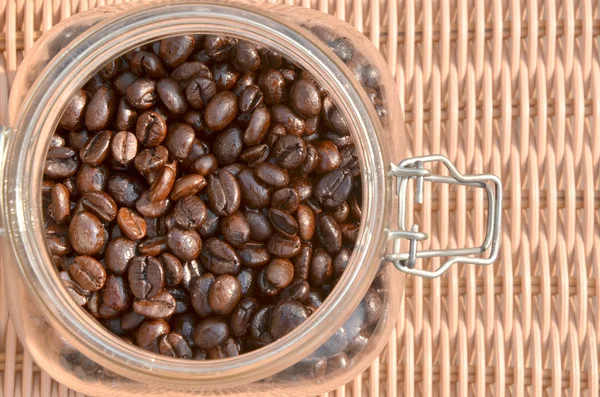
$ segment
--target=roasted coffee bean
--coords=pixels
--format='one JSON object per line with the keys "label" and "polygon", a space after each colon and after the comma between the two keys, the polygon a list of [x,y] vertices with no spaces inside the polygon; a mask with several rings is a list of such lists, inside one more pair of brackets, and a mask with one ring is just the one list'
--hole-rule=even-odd
{"label": "roasted coffee bean", "polygon": [[238,111],[238,101],[237,96],[229,91],[222,91],[213,96],[206,108],[204,115],[205,124],[210,128],[216,131],[222,130],[226,127],[236,118]]}
{"label": "roasted coffee bean", "polygon": [[167,219],[161,218],[151,218],[145,217],[146,224],[147,228],[147,236],[151,238],[164,236],[166,233],[170,224]]}
{"label": "roasted coffee bean", "polygon": [[172,228],[168,234],[168,247],[171,252],[182,261],[190,261],[197,258],[200,254],[202,250],[202,242],[201,238],[195,230],[188,230],[177,228]]}
{"label": "roasted coffee bean", "polygon": [[317,286],[321,286],[328,282],[333,272],[332,260],[325,250],[319,248],[314,251],[311,262],[310,271],[310,282]]}
{"label": "roasted coffee bean", "polygon": [[308,206],[304,205],[299,205],[296,213],[298,228],[298,233],[300,237],[304,240],[311,240],[314,235],[315,229],[316,221],[314,213]]}
{"label": "roasted coffee bean", "polygon": [[351,176],[355,177],[360,175],[360,165],[358,157],[355,146],[352,145],[341,148],[340,153],[340,167],[347,169],[350,171]]}
{"label": "roasted coffee bean", "polygon": [[327,374],[333,373],[339,370],[343,370],[347,368],[351,365],[348,357],[346,353],[342,352],[335,355],[329,358],[327,362]]}
{"label": "roasted coffee bean", "polygon": [[258,53],[254,45],[247,42],[240,41],[233,47],[231,57],[232,64],[236,67],[235,68],[241,72],[249,72],[254,71],[258,69],[260,65],[260,58]]}
{"label": "roasted coffee bean", "polygon": [[271,193],[256,177],[252,171],[248,169],[243,169],[239,174],[237,178],[239,182],[240,189],[242,197],[248,207],[258,209],[267,207],[271,200]]}
{"label": "roasted coffee bean", "polygon": [[115,274],[120,275],[124,273],[131,259],[135,256],[136,248],[136,242],[123,237],[117,237],[110,241],[107,246],[105,253],[105,262],[108,269]]}
{"label": "roasted coffee bean", "polygon": [[133,331],[137,329],[145,319],[145,317],[137,313],[132,309],[126,311],[120,318],[120,324],[121,328],[125,331]]}
{"label": "roasted coffee bean", "polygon": [[267,144],[261,144],[259,145],[253,146],[243,151],[240,156],[239,159],[247,164],[248,166],[253,167],[267,160],[270,150]]}
{"label": "roasted coffee bean", "polygon": [[359,222],[355,222],[353,223],[348,223],[340,224],[339,227],[341,231],[343,238],[352,244],[355,244],[358,237],[358,235],[360,228],[360,224]]}
{"label": "roasted coffee bean", "polygon": [[171,287],[165,289],[168,293],[172,295],[175,300],[175,309],[174,314],[180,314],[188,312],[192,310],[190,301],[188,295],[187,290],[186,292],[183,288]]}
{"label": "roasted coffee bean", "polygon": [[148,191],[142,193],[140,197],[135,204],[137,211],[141,214],[146,217],[153,218],[157,218],[167,213],[171,207],[171,202],[169,198],[167,198],[164,200],[156,202],[151,202],[148,195]]}
{"label": "roasted coffee bean", "polygon": [[197,348],[193,350],[193,355],[192,359],[194,360],[201,361],[207,360],[207,354],[206,350]]}
{"label": "roasted coffee bean", "polygon": [[[109,194],[102,192],[88,192],[81,199],[81,204],[83,209],[91,213],[97,217],[103,222],[109,222],[114,220],[117,215],[117,204]],[[62,186],[61,184],[57,184],[57,186]]]}
{"label": "roasted coffee bean", "polygon": [[213,348],[207,350],[207,358],[212,360],[217,359],[223,359],[228,358],[235,357],[239,355],[242,348],[241,340],[235,340],[230,338],[220,345]]}
{"label": "roasted coffee bean", "polygon": [[269,330],[271,335],[277,340],[291,332],[305,320],[307,319],[309,314],[305,307],[301,303],[291,300],[280,300],[274,307],[270,317],[270,325]]}
{"label": "roasted coffee bean", "polygon": [[129,69],[123,69],[118,72],[115,76],[112,81],[112,86],[118,95],[125,96],[128,88],[130,84],[134,82],[138,77]]}
{"label": "roasted coffee bean", "polygon": [[121,131],[114,135],[111,145],[111,151],[112,157],[116,162],[125,166],[132,162],[135,157],[137,153],[137,142],[136,137],[133,133],[125,131]]}
{"label": "roasted coffee bean", "polygon": [[160,336],[158,340],[158,344],[159,352],[164,355],[174,358],[185,359],[192,359],[192,351],[190,347],[184,338],[180,335],[173,332],[169,334],[164,334]]}
{"label": "roasted coffee bean", "polygon": [[163,289],[157,295],[151,298],[141,299],[136,299],[133,303],[133,309],[139,314],[151,319],[162,319],[170,317],[175,312],[176,302],[174,297]]}
{"label": "roasted coffee bean", "polygon": [[266,104],[273,105],[279,104],[284,99],[285,91],[285,81],[283,76],[278,70],[269,69],[261,73],[258,84],[264,95],[264,100]]}
{"label": "roasted coffee bean", "polygon": [[213,273],[218,275],[225,274],[236,274],[240,269],[240,260],[233,248],[228,244],[216,238],[209,238],[205,243],[201,257],[201,261],[204,268]]}
{"label": "roasted coffee bean", "polygon": [[213,152],[220,165],[225,165],[234,163],[242,152],[243,145],[242,138],[242,130],[234,124],[226,129],[217,136],[213,145]]}
{"label": "roasted coffee bean", "polygon": [[131,240],[137,240],[141,239],[146,236],[146,223],[143,217],[135,211],[129,208],[125,207],[121,207],[117,214],[117,223],[120,227],[121,231],[125,236]]}
{"label": "roasted coffee bean", "polygon": [[91,93],[95,92],[99,89],[103,87],[110,87],[110,83],[104,79],[98,74],[94,74],[90,79],[83,87],[83,89]]}
{"label": "roasted coffee bean", "polygon": [[[86,146],[88,142],[95,133],[87,131],[86,128],[78,131],[69,131],[68,136],[68,146],[75,150],[78,152],[84,147]],[[66,144],[60,147],[67,147]],[[55,148],[50,147],[50,150]]]}
{"label": "roasted coffee bean", "polygon": [[190,347],[195,347],[192,337],[193,329],[198,322],[198,318],[195,314],[189,313],[184,313],[173,317],[170,322],[172,331],[177,333],[183,337]]}
{"label": "roasted coffee bean", "polygon": [[106,272],[102,264],[92,257],[84,255],[76,256],[69,268],[69,272],[73,280],[83,288],[89,291],[98,291],[103,287],[106,280]]}
{"label": "roasted coffee bean", "polygon": [[117,314],[127,309],[131,303],[132,295],[126,282],[123,277],[110,274],[108,274],[106,280],[104,288],[101,290],[102,294],[102,304],[100,311],[102,311],[102,306],[110,309]]}
{"label": "roasted coffee bean", "polygon": [[345,221],[348,217],[350,212],[349,206],[345,201],[342,205],[335,209],[335,210],[332,214],[332,215],[336,221],[336,222],[340,223]]}
{"label": "roasted coffee bean", "polygon": [[285,81],[290,84],[297,80],[297,76],[296,71],[293,69],[280,69],[279,71],[282,75],[283,76]]}
{"label": "roasted coffee bean", "polygon": [[[263,94],[258,86],[253,84],[248,85],[238,94],[239,98],[239,108],[241,112],[250,112],[262,105],[264,98]],[[270,113],[269,116],[270,119]]]}
{"label": "roasted coffee bean", "polygon": [[294,276],[294,268],[291,262],[287,259],[276,258],[278,259],[273,259],[265,269],[266,275],[267,280],[274,286],[279,289],[287,287],[291,282]]}
{"label": "roasted coffee bean", "polygon": [[180,36],[171,37],[164,39],[160,42],[159,53],[160,58],[165,65],[170,68],[174,68],[184,63],[191,54],[194,49],[195,41],[193,37],[184,35]]}
{"label": "roasted coffee bean", "polygon": [[294,282],[287,287],[282,290],[279,295],[281,300],[287,299],[302,302],[306,301],[310,292],[310,284],[305,281],[301,281],[297,282]]}
{"label": "roasted coffee bean", "polygon": [[160,254],[159,261],[160,259],[165,276],[165,285],[168,287],[174,287],[180,284],[183,278],[183,267],[180,261],[173,255],[169,253],[165,252]]}
{"label": "roasted coffee bean", "polygon": [[[190,170],[195,161],[205,155],[209,153],[210,149],[209,145],[205,142],[198,139],[194,139],[190,152],[186,158],[181,162],[182,168],[187,171]],[[187,112],[186,115],[190,113],[191,112]]]}
{"label": "roasted coffee bean", "polygon": [[251,146],[259,143],[263,140],[267,133],[270,126],[271,120],[271,115],[269,111],[264,107],[258,107],[253,111],[252,116],[244,133],[243,138],[244,144]]}
{"label": "roasted coffee bean", "polygon": [[185,62],[173,70],[170,75],[172,78],[185,85],[189,80],[196,78],[204,78],[210,80],[213,78],[212,73],[206,64],[206,63],[200,61],[194,60],[190,60]]}
{"label": "roasted coffee bean", "polygon": [[251,336],[258,341],[265,343],[270,343],[274,340],[273,336],[270,331],[270,327],[271,315],[273,311],[273,305],[264,305],[266,306],[259,307],[252,318],[249,329]]}
{"label": "roasted coffee bean", "polygon": [[56,183],[51,189],[51,201],[49,207],[49,214],[56,222],[60,224],[66,222],[70,215],[70,194],[66,186],[60,183]]}
{"label": "roasted coffee bean", "polygon": [[274,164],[268,163],[263,163],[256,164],[254,171],[256,177],[266,184],[279,188],[287,186],[289,183],[289,175],[287,170]]}
{"label": "roasted coffee bean", "polygon": [[207,209],[206,217],[204,221],[200,227],[199,231],[202,237],[212,237],[216,235],[220,230],[220,217],[213,212],[209,209]]}
{"label": "roasted coffee bean", "polygon": [[297,236],[290,237],[280,233],[275,233],[268,241],[266,246],[268,251],[274,256],[287,259],[291,258],[299,253],[301,246],[301,239]]}
{"label": "roasted coffee bean", "polygon": [[319,160],[319,155],[317,150],[314,146],[309,144],[307,147],[307,154],[305,159],[299,168],[300,172],[304,174],[309,174],[314,171],[318,164]]}
{"label": "roasted coffee bean", "polygon": [[77,153],[71,147],[60,147],[56,148],[53,148],[48,151],[47,157],[45,162],[44,171],[45,175],[51,178],[65,178],[69,177],[77,172],[79,164]]}
{"label": "roasted coffee bean", "polygon": [[109,152],[112,135],[111,131],[106,130],[100,132],[90,139],[85,147],[80,152],[80,158],[85,164],[97,165],[103,162],[107,157]]}
{"label": "roasted coffee bean", "polygon": [[169,334],[170,330],[169,323],[163,319],[157,320],[146,320],[140,325],[136,333],[136,345],[144,349],[157,353],[159,352],[158,341],[161,336]]}
{"label": "roasted coffee bean", "polygon": [[265,265],[269,262],[270,258],[270,254],[269,253],[263,244],[251,242],[248,242],[242,247],[237,251],[237,253],[243,265],[252,268],[259,268]]}
{"label": "roasted coffee bean", "polygon": [[196,229],[200,227],[206,218],[207,210],[203,201],[198,196],[187,196],[178,201],[172,213],[176,225],[183,229]]}
{"label": "roasted coffee bean", "polygon": [[209,304],[213,312],[218,315],[230,315],[238,304],[241,298],[241,287],[239,281],[233,276],[225,274],[220,276],[215,280],[210,289],[208,298]]}
{"label": "roasted coffee bean", "polygon": [[132,207],[140,196],[143,190],[143,185],[139,180],[131,176],[123,174],[114,174],[108,181],[107,192],[119,206]]}
{"label": "roasted coffee bean", "polygon": [[126,98],[130,105],[137,109],[148,109],[154,106],[158,97],[156,90],[156,81],[146,78],[140,78],[131,83],[127,88],[126,93]]}
{"label": "roasted coffee bean", "polygon": [[221,63],[213,65],[212,70],[214,80],[219,91],[227,90],[231,90],[236,84],[240,74],[230,63]]}
{"label": "roasted coffee bean", "polygon": [[204,176],[211,174],[217,170],[218,166],[217,158],[212,154],[206,154],[195,161],[191,167],[191,171],[199,175]]}
{"label": "roasted coffee bean", "polygon": [[218,88],[216,84],[212,79],[205,77],[196,77],[190,80],[185,89],[185,97],[190,106],[196,109],[204,109],[213,97],[217,94]]}
{"label": "roasted coffee bean", "polygon": [[278,53],[265,47],[260,47],[262,48],[258,48],[258,51],[261,62],[261,66],[264,67],[277,69],[281,66],[283,57]]}
{"label": "roasted coffee bean", "polygon": [[271,110],[271,114],[273,122],[282,125],[288,134],[292,134],[297,136],[301,136],[304,132],[306,126],[304,120],[297,115],[288,107],[284,105],[279,104],[274,106]]}
{"label": "roasted coffee bean", "polygon": [[104,249],[106,242],[106,238],[105,231],[100,221],[96,216],[89,212],[84,211],[75,214],[73,217],[69,226],[69,237],[70,243],[75,251],[76,252],[81,255],[85,255],[94,256]]}
{"label": "roasted coffee bean", "polygon": [[161,78],[157,84],[157,91],[160,99],[170,112],[176,115],[180,115],[186,112],[187,108],[187,103],[177,81],[171,78]]}
{"label": "roasted coffee bean", "polygon": [[333,217],[329,215],[321,215],[318,220],[318,230],[317,234],[320,242],[323,247],[328,253],[333,254],[337,253],[341,249],[342,241],[342,234],[339,226]]}
{"label": "roasted coffee bean", "polygon": [[240,247],[248,241],[250,237],[250,227],[245,217],[238,211],[222,219],[221,224],[221,232],[228,243],[235,247]]}
{"label": "roasted coffee bean", "polygon": [[285,211],[278,209],[272,208],[268,210],[268,216],[271,223],[275,229],[279,232],[288,236],[293,236],[297,234],[299,228],[298,224],[292,215]]}
{"label": "roasted coffee bean", "polygon": [[145,149],[139,152],[134,159],[134,166],[140,173],[145,174],[157,172],[164,167],[168,160],[169,153],[167,149],[163,146],[150,147],[152,148]]}
{"label": "roasted coffee bean", "polygon": [[322,111],[322,115],[326,126],[330,128],[340,135],[346,136],[350,135],[350,131],[348,126],[342,114],[332,101],[328,96],[323,98]]}
{"label": "roasted coffee bean", "polygon": [[193,339],[196,346],[205,349],[209,349],[215,347],[224,342],[228,339],[230,334],[229,327],[225,319],[212,317],[204,320],[194,327],[193,334]]}
{"label": "roasted coffee bean", "polygon": [[168,133],[165,141],[165,145],[169,151],[170,156],[175,160],[180,161],[184,160],[190,152],[195,138],[195,134],[193,129],[189,125],[181,123],[176,123],[168,126]]}
{"label": "roasted coffee bean", "polygon": [[316,173],[324,174],[337,168],[340,166],[341,162],[340,154],[337,147],[333,142],[326,140],[322,140],[314,143],[315,148],[317,149],[318,155],[318,160],[316,168]]}
{"label": "roasted coffee bean", "polygon": [[367,292],[361,303],[361,307],[362,307],[364,311],[365,321],[366,325],[372,325],[378,321],[382,313],[383,308],[383,304],[379,295],[375,290],[371,288]]}
{"label": "roasted coffee bean", "polygon": [[318,116],[321,110],[321,97],[313,81],[306,79],[301,79],[293,84],[290,90],[290,102],[295,111],[302,117],[306,119]]}
{"label": "roasted coffee bean", "polygon": [[215,282],[214,276],[210,273],[206,273],[201,276],[194,278],[190,283],[189,293],[192,306],[197,315],[204,318],[209,316],[214,312],[209,302],[209,294]]}
{"label": "roasted coffee bean", "polygon": [[88,93],[82,89],[74,94],[64,111],[59,122],[59,125],[66,130],[73,131],[81,129],[84,125],[84,121],[88,102],[90,98]]}
{"label": "roasted coffee bean", "polygon": [[141,242],[138,246],[138,250],[141,255],[157,256],[166,251],[167,251],[167,238],[164,236],[157,237],[152,237],[148,238]]}
{"label": "roasted coffee bean", "polygon": [[286,169],[291,170],[301,165],[305,159],[307,154],[305,142],[299,137],[295,135],[285,135],[276,142],[273,149],[273,157],[279,165]]}
{"label": "roasted coffee bean", "polygon": [[181,284],[186,291],[190,289],[191,282],[194,278],[199,277],[204,274],[204,270],[200,263],[196,260],[191,260],[193,261],[185,262],[182,267],[183,269],[182,281]]}
{"label": "roasted coffee bean", "polygon": [[148,198],[153,202],[157,202],[165,200],[170,194],[174,184],[177,172],[177,162],[169,162],[159,171],[148,192]]}
{"label": "roasted coffee bean", "polygon": [[308,280],[313,254],[313,250],[312,245],[308,242],[302,242],[301,246],[300,251],[292,260],[294,267],[294,275],[295,279],[300,280]]}
{"label": "roasted coffee bean", "polygon": [[118,101],[117,95],[111,88],[101,87],[93,94],[86,108],[85,115],[85,125],[88,130],[93,131],[105,130],[113,119],[117,109]]}
{"label": "roasted coffee bean", "polygon": [[90,297],[90,291],[86,290],[73,281],[69,275],[66,271],[59,272],[59,277],[63,285],[73,299],[78,305],[82,306],[86,305]]}
{"label": "roasted coffee bean", "polygon": [[121,66],[122,62],[121,58],[115,58],[115,59],[109,62],[102,68],[98,74],[104,79],[109,80],[113,78],[119,70]]}
{"label": "roasted coffee bean", "polygon": [[271,201],[271,207],[282,210],[291,213],[295,212],[299,207],[301,198],[297,190],[292,188],[287,187],[285,188],[281,188],[274,192]]}
{"label": "roasted coffee bean", "polygon": [[163,268],[161,262],[153,256],[135,256],[130,262],[128,269],[128,279],[131,290],[134,296],[139,299],[147,299],[156,296],[165,284],[165,277]]}
{"label": "roasted coffee bean", "polygon": [[257,300],[253,298],[243,298],[240,302],[231,315],[230,320],[230,325],[232,334],[237,337],[242,337],[245,335],[248,328],[250,324],[251,319],[258,307]]}
{"label": "roasted coffee bean", "polygon": [[333,261],[333,269],[335,277],[339,277],[346,269],[351,256],[352,252],[349,248],[342,248],[335,257]]}
{"label": "roasted coffee bean", "polygon": [[315,195],[319,202],[327,208],[335,208],[343,204],[349,197],[352,187],[352,179],[348,171],[344,169],[336,169],[329,172],[322,177],[315,187]]}
{"label": "roasted coffee bean", "polygon": [[242,194],[239,184],[235,177],[229,172],[225,170],[222,170],[217,173],[208,176],[208,182],[207,191],[209,203],[212,211],[218,215],[225,216],[233,214],[240,206]]}
{"label": "roasted coffee bean", "polygon": [[[146,111],[139,116],[136,125],[136,137],[142,146],[152,148],[157,147],[165,139],[167,132],[167,127],[165,119],[159,113],[152,111]],[[137,166],[135,167],[141,171]]]}
{"label": "roasted coffee bean", "polygon": [[256,85],[256,72],[249,72],[241,74],[232,90],[233,93],[239,97],[241,97],[243,92],[245,88],[252,85]]}
{"label": "roasted coffee bean", "polygon": [[313,191],[313,187],[310,181],[306,178],[297,178],[291,181],[291,187],[296,190],[300,201],[304,201],[309,200],[312,196]]}
{"label": "roasted coffee bean", "polygon": [[137,75],[141,77],[146,77],[155,79],[164,76],[166,72],[162,63],[159,57],[155,54],[151,52],[145,51],[140,51],[135,54],[132,59],[130,63],[130,67],[133,72]]}
{"label": "roasted coffee bean", "polygon": [[272,236],[273,232],[270,222],[265,214],[258,212],[250,211],[245,212],[245,216],[247,220],[250,227],[250,237],[254,240],[263,241],[268,240]]}
{"label": "roasted coffee bean", "polygon": [[206,35],[204,42],[204,47],[206,51],[208,56],[215,61],[222,62],[229,59],[231,51],[237,42],[237,39],[231,37],[218,35]]}

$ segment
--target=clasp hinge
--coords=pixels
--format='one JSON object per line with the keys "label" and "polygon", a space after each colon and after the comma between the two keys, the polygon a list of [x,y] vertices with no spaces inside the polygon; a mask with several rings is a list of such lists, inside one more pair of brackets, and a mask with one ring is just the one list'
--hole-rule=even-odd
{"label": "clasp hinge", "polygon": [[[501,232],[502,198],[502,185],[500,179],[494,175],[462,175],[446,157],[439,155],[428,155],[404,160],[398,165],[392,164],[390,175],[396,178],[396,191],[399,198],[398,219],[399,230],[388,231],[388,240],[393,241],[393,250],[383,258],[388,262],[392,262],[399,271],[427,278],[435,278],[441,276],[452,264],[457,263],[484,265],[490,265],[497,259]],[[481,188],[486,191],[488,203],[488,213],[485,238],[481,246],[467,248],[418,250],[418,242],[428,239],[428,234],[419,231],[419,225],[411,225],[409,229],[406,224],[406,212],[407,186],[410,179],[416,179],[415,196],[415,202],[421,204],[423,200],[423,185],[425,181]],[[439,268],[433,271],[415,268],[416,263],[418,258],[431,258],[442,257],[447,259]],[[451,176],[436,175],[424,167],[425,163],[441,162],[448,170]],[[402,252],[401,245],[402,238],[409,240],[408,252]],[[488,255],[484,257],[479,256],[489,251]]]}

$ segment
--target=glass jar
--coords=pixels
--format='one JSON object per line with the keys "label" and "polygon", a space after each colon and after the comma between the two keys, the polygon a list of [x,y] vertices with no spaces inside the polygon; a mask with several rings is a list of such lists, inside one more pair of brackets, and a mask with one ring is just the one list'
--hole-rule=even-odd
{"label": "glass jar", "polygon": [[[68,387],[90,395],[297,395],[312,395],[331,390],[353,379],[370,364],[383,348],[394,325],[403,292],[403,272],[435,278],[454,262],[490,264],[497,256],[501,201],[499,180],[491,176],[462,176],[443,157],[433,156],[406,160],[397,165],[391,162],[404,157],[403,118],[393,80],[380,54],[362,34],[338,19],[312,10],[280,5],[231,1],[161,1],[105,7],[79,14],[55,26],[36,43],[20,67],[10,95],[9,129],[0,133],[2,156],[2,202],[4,271],[10,314],[21,340],[39,366]],[[321,307],[289,335],[261,349],[237,357],[215,361],[194,361],[178,360],[144,351],[113,336],[75,303],[61,283],[46,246],[41,201],[41,185],[46,152],[55,127],[71,95],[110,60],[142,44],[174,35],[211,32],[243,38],[272,48],[312,74],[333,99],[346,120],[357,149],[362,173],[362,222],[355,249],[346,271]],[[418,202],[423,181],[466,184],[487,189],[490,208],[487,237],[481,247],[443,251],[417,251],[417,242],[428,237],[417,228],[404,226],[406,183],[416,178]],[[443,267],[433,272],[413,268],[417,257],[449,256]],[[435,176],[423,166],[429,161],[441,161],[449,168],[450,176]],[[381,306],[375,318],[370,307],[374,303]],[[471,256],[488,253],[485,258]]]}

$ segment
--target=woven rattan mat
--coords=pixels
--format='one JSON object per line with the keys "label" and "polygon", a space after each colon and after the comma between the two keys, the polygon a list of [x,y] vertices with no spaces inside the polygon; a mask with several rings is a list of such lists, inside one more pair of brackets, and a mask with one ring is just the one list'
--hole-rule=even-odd
{"label": "woven rattan mat", "polygon": [[[505,189],[501,258],[492,268],[455,267],[444,277],[431,281],[416,278],[409,280],[398,323],[385,351],[363,375],[331,395],[373,396],[452,395],[576,395],[599,396],[600,288],[600,48],[600,20],[597,0],[338,0],[286,0],[301,6],[317,8],[346,20],[369,37],[386,58],[396,79],[405,112],[409,154],[444,153],[464,172],[490,172],[501,176]],[[23,55],[43,32],[71,14],[114,2],[109,0],[0,0],[0,123],[6,123],[6,104],[11,83]],[[445,189],[426,190],[424,204],[415,210],[415,221],[434,236],[431,245],[443,247],[471,245],[483,237],[484,204],[478,195]],[[5,396],[74,395],[40,370],[20,347],[7,312],[5,292],[0,288],[0,382]]]}

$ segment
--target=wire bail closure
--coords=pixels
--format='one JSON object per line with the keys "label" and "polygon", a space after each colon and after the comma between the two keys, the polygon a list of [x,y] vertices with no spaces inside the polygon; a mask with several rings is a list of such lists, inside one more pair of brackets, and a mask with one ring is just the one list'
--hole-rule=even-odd
{"label": "wire bail closure", "polygon": [[[396,192],[399,198],[398,213],[398,223],[400,230],[388,231],[388,241],[393,240],[393,251],[384,256],[385,261],[393,263],[398,270],[413,275],[429,278],[437,278],[455,263],[482,265],[490,265],[497,259],[501,232],[502,200],[502,185],[500,180],[497,176],[488,174],[476,175],[462,175],[448,159],[441,155],[428,155],[406,159],[398,164],[391,164],[390,176],[396,178]],[[429,235],[419,230],[419,225],[411,225],[409,230],[406,224],[406,211],[407,187],[410,179],[416,179],[415,202],[419,204],[423,203],[423,185],[425,181],[473,187],[486,189],[488,204],[488,213],[485,239],[481,246],[465,248],[447,249],[418,250],[418,242],[428,239]],[[415,268],[416,263],[418,258],[431,258],[438,257],[448,258],[439,268],[433,271]],[[424,164],[440,162],[450,171],[450,176],[437,175],[432,173],[429,169],[424,168]],[[401,239],[409,239],[409,252],[401,252]],[[489,250],[487,257],[481,257],[475,256],[483,254]]]}

